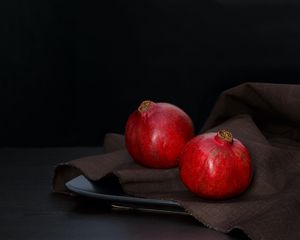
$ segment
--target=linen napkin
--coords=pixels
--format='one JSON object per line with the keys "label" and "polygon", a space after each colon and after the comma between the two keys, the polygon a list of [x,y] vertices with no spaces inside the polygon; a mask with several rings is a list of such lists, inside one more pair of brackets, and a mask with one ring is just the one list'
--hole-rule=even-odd
{"label": "linen napkin", "polygon": [[225,91],[221,94],[202,129],[201,132],[215,132],[221,129],[227,129],[231,131],[234,137],[242,141],[248,149],[252,157],[254,173],[252,182],[248,190],[239,197],[220,201],[214,201],[202,199],[190,193],[180,181],[177,168],[162,170],[145,168],[135,163],[128,154],[125,148],[123,135],[113,134],[106,134],[104,145],[106,153],[102,155],[87,157],[63,163],[56,167],[53,183],[54,192],[67,193],[64,183],[78,175],[83,174],[91,180],[98,180],[111,173],[117,176],[124,191],[130,195],[149,198],[174,200],[196,219],[207,226],[219,231],[228,232],[234,229],[240,229],[253,240],[280,240],[284,239],[295,240],[300,239],[300,85],[291,85],[252,83],[246,83]]}

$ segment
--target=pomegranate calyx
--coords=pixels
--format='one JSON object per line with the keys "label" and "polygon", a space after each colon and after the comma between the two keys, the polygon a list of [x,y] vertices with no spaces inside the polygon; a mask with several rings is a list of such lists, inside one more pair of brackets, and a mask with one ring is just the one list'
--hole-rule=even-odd
{"label": "pomegranate calyx", "polygon": [[229,142],[227,143],[232,143],[233,141],[233,136],[231,132],[227,130],[223,130],[225,129],[221,130],[217,132],[217,136],[216,136],[219,140]]}
{"label": "pomegranate calyx", "polygon": [[138,108],[138,111],[141,113],[145,112],[150,108],[153,103],[153,102],[149,100],[146,100],[142,102]]}

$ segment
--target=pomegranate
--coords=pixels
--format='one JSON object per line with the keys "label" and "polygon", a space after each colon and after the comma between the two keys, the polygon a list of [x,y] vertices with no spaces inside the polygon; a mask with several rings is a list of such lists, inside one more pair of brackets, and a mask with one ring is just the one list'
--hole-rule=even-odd
{"label": "pomegranate", "polygon": [[156,103],[148,100],[142,102],[138,109],[131,114],[128,119],[126,124],[125,135],[126,146],[129,153],[136,162],[147,167],[156,168],[170,168],[178,166],[178,156],[187,141],[188,142],[194,135],[194,130],[192,121],[188,115],[182,110],[176,106],[168,103]]}
{"label": "pomegranate", "polygon": [[251,160],[248,150],[239,140],[234,138],[230,132],[225,130],[222,130],[217,133],[207,133],[196,136],[186,144],[179,156],[179,162],[180,176],[183,182],[190,191],[199,196],[208,199],[224,199],[236,196],[245,191],[251,182],[252,173]]}

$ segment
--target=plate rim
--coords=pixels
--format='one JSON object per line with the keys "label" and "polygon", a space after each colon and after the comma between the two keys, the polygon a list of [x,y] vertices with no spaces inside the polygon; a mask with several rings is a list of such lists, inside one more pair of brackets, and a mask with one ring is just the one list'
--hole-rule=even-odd
{"label": "plate rim", "polygon": [[155,199],[146,198],[130,196],[123,196],[108,194],[94,192],[77,187],[76,184],[74,187],[74,182],[80,178],[82,178],[86,181],[93,185],[94,183],[88,179],[83,175],[79,175],[65,183],[66,188],[71,191],[83,196],[95,198],[105,200],[111,202],[125,203],[132,204],[138,204],[155,205],[163,207],[163,206],[170,207],[178,207],[182,208],[179,203],[176,202],[171,200]]}

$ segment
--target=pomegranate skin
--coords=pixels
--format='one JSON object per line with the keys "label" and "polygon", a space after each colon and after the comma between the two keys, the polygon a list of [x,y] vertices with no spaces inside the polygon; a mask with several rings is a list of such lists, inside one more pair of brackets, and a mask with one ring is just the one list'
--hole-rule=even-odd
{"label": "pomegranate skin", "polygon": [[125,136],[126,146],[129,153],[135,161],[144,166],[152,168],[170,168],[178,166],[178,156],[187,141],[188,142],[194,135],[194,129],[192,121],[186,113],[174,105],[167,103],[155,103],[151,101],[143,101],[139,108],[130,115],[127,121],[125,131]]}
{"label": "pomegranate skin", "polygon": [[[224,199],[233,197],[239,195],[247,189],[251,181],[252,175],[252,167],[250,155],[246,147],[238,140],[233,138],[230,132],[222,130],[217,133],[208,133],[196,136],[185,145],[179,157],[179,167],[181,180],[191,192],[203,198],[210,199]],[[224,132],[229,134],[229,138],[224,137]]]}

